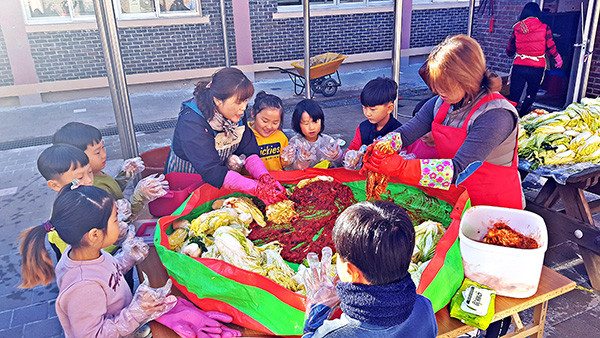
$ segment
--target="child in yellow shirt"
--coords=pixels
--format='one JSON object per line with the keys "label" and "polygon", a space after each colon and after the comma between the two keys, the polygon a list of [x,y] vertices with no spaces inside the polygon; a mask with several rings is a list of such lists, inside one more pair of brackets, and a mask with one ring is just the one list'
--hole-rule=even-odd
{"label": "child in yellow shirt", "polygon": [[279,171],[283,170],[280,158],[280,153],[282,149],[288,146],[288,140],[285,134],[281,131],[280,127],[283,119],[283,107],[281,99],[277,96],[261,91],[256,95],[251,114],[254,121],[249,124],[255,134],[259,149],[259,156],[263,161],[267,170],[272,171]]}

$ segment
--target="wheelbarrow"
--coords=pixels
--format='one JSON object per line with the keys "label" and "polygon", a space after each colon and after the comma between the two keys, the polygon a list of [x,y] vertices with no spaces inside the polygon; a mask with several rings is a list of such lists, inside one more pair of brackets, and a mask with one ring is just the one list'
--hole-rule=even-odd
{"label": "wheelbarrow", "polygon": [[[310,84],[313,97],[315,93],[319,93],[326,97],[331,97],[337,92],[337,88],[342,85],[338,70],[341,64],[347,57],[341,54],[333,53],[326,53],[310,58]],[[290,71],[280,67],[270,67],[268,68],[278,70],[282,73],[287,74],[294,85],[294,94],[301,95],[306,87],[305,78],[304,60],[299,60],[290,64],[295,68],[297,72]],[[333,73],[337,76],[337,80],[333,77]]]}

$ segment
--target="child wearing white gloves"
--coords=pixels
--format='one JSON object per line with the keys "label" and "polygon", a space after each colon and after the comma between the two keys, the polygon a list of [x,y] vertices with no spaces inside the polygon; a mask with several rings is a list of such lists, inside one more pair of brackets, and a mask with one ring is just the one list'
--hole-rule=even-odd
{"label": "child wearing white gloves", "polygon": [[318,103],[310,99],[304,99],[297,104],[292,115],[292,129],[298,133],[290,139],[288,147],[284,148],[280,154],[282,166],[287,169],[302,170],[307,168],[316,166],[324,168],[331,167],[337,167],[341,165],[344,154],[339,145],[336,139],[322,133],[325,127],[325,118],[322,110]]}
{"label": "child wearing white gloves", "polygon": [[[130,178],[144,170],[144,165],[140,158],[126,159],[118,175],[114,178],[101,171],[106,167],[107,155],[101,133],[98,129],[90,125],[77,122],[70,122],[59,129],[53,136],[53,144],[70,144],[84,151],[88,157],[94,178],[93,185],[108,191],[116,200],[124,199],[123,190]],[[169,188],[168,183],[163,176],[151,175],[139,181],[130,200],[121,201],[117,204],[119,208],[119,220],[133,221],[147,203],[165,195]],[[129,202],[130,208],[125,201]]]}
{"label": "child wearing white gloves", "polygon": [[[66,184],[59,193],[54,203],[51,219],[41,225],[25,230],[21,235],[22,273],[23,281],[21,288],[31,288],[40,283],[46,286],[55,276],[60,291],[56,303],[56,312],[67,337],[115,337],[126,336],[132,333],[141,325],[160,316],[173,308],[178,300],[173,296],[169,296],[171,286],[170,282],[158,289],[151,289],[146,282],[141,284],[133,295],[122,275],[147,256],[149,247],[141,240],[130,235],[122,243],[122,251],[113,256],[100,249],[115,243],[119,234],[119,223],[114,199],[105,191],[97,187]],[[56,231],[68,245],[54,271],[50,257],[44,246],[46,232]]]}

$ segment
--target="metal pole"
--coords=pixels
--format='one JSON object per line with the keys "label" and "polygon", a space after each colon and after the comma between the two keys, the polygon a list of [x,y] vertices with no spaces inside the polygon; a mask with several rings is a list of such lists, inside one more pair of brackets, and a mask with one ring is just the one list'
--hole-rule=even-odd
{"label": "metal pole", "polygon": [[112,0],[94,0],[94,4],[96,19],[106,65],[108,81],[118,130],[123,158],[129,158],[138,156],[138,151],[126,79],[124,71],[117,30],[115,13]]}
{"label": "metal pole", "polygon": [[467,34],[470,38],[472,35],[472,29],[474,12],[475,0],[470,0],[469,5],[469,14],[468,21]]}
{"label": "metal pole", "polygon": [[[576,75],[572,101],[570,102],[579,102],[581,98],[581,85],[583,73],[584,59],[586,54],[588,42],[589,32],[590,27],[593,4],[593,0],[588,0],[588,6],[585,21],[582,26],[583,28],[582,39],[581,44],[575,44],[575,46],[580,47],[579,60]],[[582,16],[583,14],[583,2],[581,3],[582,9]]]}
{"label": "metal pole", "polygon": [[229,52],[227,34],[226,16],[225,7],[225,2],[224,0],[220,0],[221,17],[222,25],[223,40],[225,56],[225,63],[226,67],[230,67]]}
{"label": "metal pole", "polygon": [[303,6],[304,28],[304,59],[305,81],[305,90],[306,98],[311,98],[310,75],[310,42],[309,44],[310,34],[310,0],[303,0]]}
{"label": "metal pole", "polygon": [[600,15],[600,3],[598,0],[594,0],[594,16],[592,22],[592,26],[589,33],[590,39],[588,46],[589,52],[587,50],[585,53],[587,57],[584,72],[582,76],[583,81],[582,88],[582,93],[581,97],[585,97],[587,90],[590,69],[592,61],[592,55],[591,54],[595,45],[595,39],[598,26],[598,22]]}
{"label": "metal pole", "polygon": [[543,13],[544,1],[545,0],[540,0],[539,3],[540,9]]}
{"label": "metal pole", "polygon": [[[400,82],[400,71],[401,49],[402,22],[403,6],[403,0],[396,0],[395,2],[394,15],[395,19],[394,26],[394,41],[392,55],[392,78],[399,86]],[[394,102],[394,110],[393,114],[394,118],[398,118],[398,98]]]}

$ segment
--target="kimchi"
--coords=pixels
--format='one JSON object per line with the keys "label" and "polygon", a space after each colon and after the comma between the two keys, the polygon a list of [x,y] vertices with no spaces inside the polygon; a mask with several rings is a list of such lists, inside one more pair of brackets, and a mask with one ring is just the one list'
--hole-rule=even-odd
{"label": "kimchi", "polygon": [[506,224],[501,222],[494,223],[494,227],[490,229],[483,239],[483,242],[489,244],[524,249],[534,249],[539,247],[538,242],[534,239],[526,236],[516,231]]}

